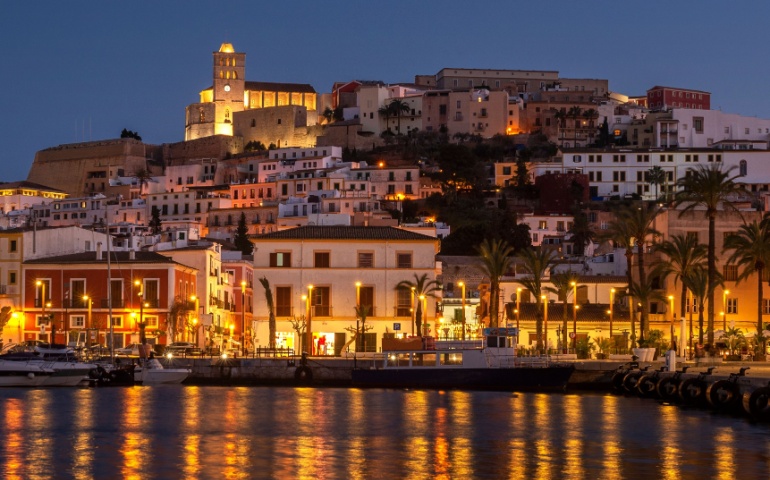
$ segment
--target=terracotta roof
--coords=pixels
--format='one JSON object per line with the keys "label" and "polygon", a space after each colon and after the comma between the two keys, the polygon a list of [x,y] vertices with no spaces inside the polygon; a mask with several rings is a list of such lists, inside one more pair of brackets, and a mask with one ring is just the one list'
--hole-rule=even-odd
{"label": "terracotta roof", "polygon": [[[107,256],[106,251],[102,251],[101,259],[97,259],[97,252],[91,251],[86,252],[41,258],[25,261],[24,264],[48,264],[55,263],[78,264],[106,264],[107,260]],[[134,260],[129,258],[130,252],[121,251],[119,252],[110,252],[111,263],[115,266],[122,264],[153,263],[177,263],[170,258],[156,252],[136,251]]]}
{"label": "terracotta roof", "polygon": [[426,241],[439,241],[436,238],[393,227],[365,226],[302,226],[276,232],[253,236],[253,241],[282,239],[293,240],[305,239],[326,240],[403,240]]}

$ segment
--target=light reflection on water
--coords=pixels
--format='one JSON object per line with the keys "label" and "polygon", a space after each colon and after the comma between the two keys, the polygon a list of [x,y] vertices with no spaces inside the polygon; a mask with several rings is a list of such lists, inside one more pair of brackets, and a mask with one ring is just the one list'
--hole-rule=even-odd
{"label": "light reflection on water", "polygon": [[0,389],[0,478],[293,478],[319,480],[330,478],[612,478],[770,478],[770,426],[752,424],[741,418],[659,404],[652,400],[589,394],[518,394],[485,392],[171,386],[91,389]]}

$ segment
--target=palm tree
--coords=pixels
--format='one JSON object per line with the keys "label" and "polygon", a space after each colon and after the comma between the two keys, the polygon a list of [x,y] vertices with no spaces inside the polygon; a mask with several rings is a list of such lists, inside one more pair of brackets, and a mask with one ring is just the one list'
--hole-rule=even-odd
{"label": "palm tree", "polygon": [[485,239],[479,246],[477,250],[481,258],[482,263],[479,267],[480,271],[489,277],[490,281],[490,327],[498,327],[498,322],[499,302],[500,282],[503,276],[509,269],[512,263],[513,247],[509,245],[506,241],[499,239]]}
{"label": "palm tree", "polygon": [[331,123],[334,117],[334,110],[327,106],[324,111],[323,110],[322,116],[326,121],[327,125]]}
{"label": "palm tree", "polygon": [[568,299],[573,290],[572,285],[578,283],[578,275],[573,272],[570,271],[566,272],[562,272],[552,275],[550,279],[554,287],[545,287],[547,292],[554,293],[563,303],[562,348],[566,350],[568,343]]}
{"label": "palm tree", "polygon": [[588,220],[588,216],[583,212],[576,209],[573,219],[572,225],[568,231],[572,236],[572,241],[574,245],[574,249],[573,253],[576,255],[584,255],[586,246],[588,245],[594,240],[595,234]]}
{"label": "palm tree", "polygon": [[709,233],[707,261],[709,285],[707,289],[708,299],[707,298],[708,345],[713,345],[714,339],[713,333],[714,321],[714,295],[717,278],[715,248],[716,250],[715,230],[715,222],[718,208],[721,204],[724,209],[736,210],[730,199],[742,192],[742,187],[735,182],[739,175],[731,176],[734,166],[723,171],[721,163],[713,163],[708,166],[700,165],[696,168],[687,172],[688,174],[677,181],[678,190],[675,196],[675,206],[685,205],[684,209],[680,212],[680,216],[689,211],[701,207],[705,207],[708,221]]}
{"label": "palm tree", "polygon": [[666,303],[667,299],[661,290],[654,288],[653,284],[649,279],[645,279],[644,283],[640,282],[632,282],[629,291],[629,295],[638,302],[641,314],[640,319],[640,331],[639,344],[641,348],[647,347],[644,338],[645,329],[649,329],[644,317],[646,310],[646,306],[655,301]]}
{"label": "palm tree", "polygon": [[695,270],[705,268],[706,264],[707,251],[705,245],[699,243],[695,235],[675,235],[670,239],[656,246],[655,251],[664,254],[668,260],[660,264],[656,271],[663,277],[670,275],[675,275],[674,282],[681,282],[681,295],[680,300],[681,312],[681,316],[684,317],[686,313],[686,302],[687,288],[685,279],[693,274]]}
{"label": "palm tree", "polygon": [[[645,248],[648,237],[661,234],[653,226],[654,220],[661,210],[654,204],[649,204],[641,203],[638,205],[630,205],[616,212],[616,221],[624,223],[628,233],[636,246],[638,277],[640,285],[647,285],[647,276],[645,266]],[[640,343],[644,341],[645,334],[649,328],[648,319],[647,315],[649,304],[642,301],[640,309],[641,313],[640,322],[640,335],[639,339]]]}
{"label": "palm tree", "polygon": [[148,184],[152,176],[150,172],[145,168],[141,168],[135,172],[135,177],[140,187],[139,195],[142,196],[144,187]]}
{"label": "palm tree", "polygon": [[380,116],[385,117],[386,122],[385,125],[385,130],[383,131],[390,131],[389,120],[392,114],[392,112],[389,106],[383,106],[378,109],[378,112]]}
{"label": "palm tree", "polygon": [[439,283],[434,280],[428,280],[428,275],[424,274],[420,276],[414,274],[415,279],[414,282],[406,280],[400,282],[395,286],[396,290],[403,289],[413,290],[416,299],[415,320],[418,335],[422,336],[422,303],[419,297],[428,298],[436,298],[436,294],[441,288]]}
{"label": "palm tree", "polygon": [[580,119],[582,115],[583,111],[581,107],[577,106],[572,106],[569,110],[567,114],[568,117],[573,118],[574,136],[573,147],[576,147],[577,140],[577,136]]}
{"label": "palm tree", "polygon": [[697,306],[698,314],[699,336],[699,344],[704,345],[704,309],[705,301],[708,296],[708,272],[706,267],[697,267],[687,276],[683,279],[687,287],[691,292]]}
{"label": "palm tree", "polygon": [[[543,290],[543,280],[547,271],[550,269],[556,257],[555,251],[540,248],[534,248],[521,250],[517,255],[523,262],[522,267],[525,277],[515,279],[514,282],[520,284],[534,295],[536,304],[540,301]],[[542,352],[543,346],[543,318],[539,309],[537,309],[536,320],[537,344],[537,349]]]}
{"label": "palm tree", "polygon": [[[763,312],[763,274],[770,261],[770,213],[765,213],[760,223],[755,220],[751,223],[742,225],[736,233],[728,236],[725,241],[723,251],[733,251],[727,260],[727,264],[734,264],[743,269],[736,280],[740,282],[756,273],[757,277],[757,333],[761,335],[763,330],[762,316]],[[763,340],[763,352],[766,344]]]}
{"label": "palm tree", "polygon": [[265,298],[269,316],[269,349],[275,349],[276,325],[274,302],[273,297],[268,278],[264,277],[259,279],[259,280],[265,291]]}
{"label": "palm tree", "polygon": [[[610,241],[615,248],[625,248],[626,266],[627,288],[625,294],[629,295],[630,290],[633,280],[633,259],[634,239],[630,229],[630,225],[616,215],[608,224],[599,237],[602,241]],[[631,326],[631,348],[635,346],[636,339],[635,332],[635,308],[633,300],[629,301],[629,319]]]}
{"label": "palm tree", "polygon": [[409,103],[401,99],[396,99],[392,100],[388,106],[390,110],[391,116],[397,117],[397,134],[401,135],[400,125],[400,121],[402,114],[411,112],[411,107]]}
{"label": "palm tree", "polygon": [[659,193],[658,186],[664,184],[666,179],[666,172],[659,166],[654,166],[647,171],[647,181],[655,186],[655,200],[657,201],[659,198]]}
{"label": "palm tree", "polygon": [[589,123],[588,126],[588,143],[592,143],[595,136],[595,131],[596,133],[595,127],[594,120],[598,119],[599,114],[598,111],[592,108],[590,108],[583,112],[583,117],[587,119]]}

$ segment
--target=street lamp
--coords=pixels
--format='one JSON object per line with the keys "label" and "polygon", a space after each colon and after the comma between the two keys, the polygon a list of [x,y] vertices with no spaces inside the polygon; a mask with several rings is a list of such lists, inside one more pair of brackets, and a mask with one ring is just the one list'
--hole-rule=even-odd
{"label": "street lamp", "polygon": [[90,330],[92,327],[92,321],[91,317],[92,307],[92,300],[88,295],[84,295],[83,298],[87,305],[88,310],[86,326],[86,346],[90,349]]}
{"label": "street lamp", "polygon": [[199,305],[199,301],[197,295],[191,295],[190,298],[194,303],[195,307],[195,315],[193,319],[193,322],[195,330],[195,337],[194,339],[196,347],[199,347],[198,340],[198,327]]}
{"label": "street lamp", "polygon": [[517,331],[519,330],[520,310],[520,304],[522,288],[517,288],[516,297],[516,325]]}
{"label": "street lamp", "polygon": [[[46,308],[47,304],[46,299],[46,295],[45,282],[41,281],[42,280],[37,280],[35,284],[41,288],[41,303],[42,311],[41,318],[44,323],[46,319]],[[51,340],[50,344],[52,348],[55,340],[54,336],[55,334],[55,328],[53,323],[53,319],[51,319]]]}
{"label": "street lamp", "polygon": [[140,337],[140,343],[142,346],[141,356],[144,356],[145,351],[144,346],[146,343],[146,332],[145,328],[146,326],[143,319],[143,310],[145,303],[143,292],[143,283],[139,280],[135,280],[134,285],[140,289],[138,293],[140,310],[139,317],[139,324],[138,322]]}
{"label": "street lamp", "polygon": [[310,355],[313,355],[312,328],[312,311],[311,307],[312,301],[312,294],[313,284],[307,286],[308,290],[306,306],[306,318],[307,322],[306,333],[306,346]]}
{"label": "street lamp", "polygon": [[544,347],[546,354],[548,350],[547,339],[547,335],[548,329],[547,331],[548,315],[548,301],[546,295],[540,295],[543,302],[544,314]]}
{"label": "street lamp", "polygon": [[725,333],[727,329],[726,318],[727,310],[726,303],[727,295],[729,295],[731,291],[727,290],[723,290],[723,310],[722,314],[723,320],[723,330]]}
{"label": "street lamp", "polygon": [[577,283],[574,281],[570,283],[573,289],[573,347],[576,353],[576,340],[577,336],[576,332],[577,314],[578,307],[577,302]]}
{"label": "street lamp", "polygon": [[241,283],[242,303],[241,301],[242,307],[241,337],[241,352],[242,356],[246,356],[245,337],[245,301],[246,281],[242,279]]}
{"label": "street lamp", "polygon": [[612,340],[613,336],[613,320],[614,304],[614,300],[615,288],[611,288],[610,293],[610,305],[609,312],[610,324],[609,328],[610,332],[609,334],[610,336],[610,340]]}
{"label": "street lamp", "polygon": [[462,314],[461,318],[462,326],[462,340],[465,340],[466,320],[466,314],[465,310],[466,304],[466,286],[464,282],[461,281],[457,283],[461,288],[461,302]]}
{"label": "street lamp", "polygon": [[668,298],[670,306],[671,316],[671,324],[670,331],[671,339],[672,343],[674,341],[675,329],[674,325],[675,321],[674,300],[674,295],[670,295],[666,298]]}
{"label": "street lamp", "polygon": [[415,323],[416,307],[415,303],[416,295],[416,289],[415,287],[411,287],[411,324],[412,322],[411,329],[411,333],[413,337],[415,334]]}
{"label": "street lamp", "polygon": [[[360,298],[360,294],[361,282],[355,282],[356,292],[356,300],[355,313],[357,318],[356,321],[356,344],[358,350],[358,346],[359,334],[361,341],[361,351],[366,351],[364,332],[364,328],[365,316],[361,308]],[[359,329],[359,317],[361,321],[360,330]]]}
{"label": "street lamp", "polygon": [[421,326],[423,331],[419,332],[421,336],[425,335],[426,329],[427,312],[426,309],[426,296],[422,294],[418,297],[420,302],[421,308]]}

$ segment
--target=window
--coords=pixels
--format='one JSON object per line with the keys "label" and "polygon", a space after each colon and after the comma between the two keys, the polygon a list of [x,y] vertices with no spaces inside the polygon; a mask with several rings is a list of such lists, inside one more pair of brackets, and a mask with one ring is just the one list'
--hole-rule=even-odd
{"label": "window", "polygon": [[396,293],[396,317],[412,317],[412,290],[405,288],[399,288]]}
{"label": "window", "polygon": [[747,161],[742,159],[739,163],[739,172],[740,176],[747,176]]}
{"label": "window", "polygon": [[287,268],[291,266],[291,252],[274,252],[270,254],[270,267]]}
{"label": "window", "polygon": [[704,118],[702,117],[694,117],[693,120],[693,129],[694,129],[696,133],[703,133]]}
{"label": "window", "polygon": [[370,286],[360,286],[358,289],[359,303],[362,308],[366,306],[367,316],[376,316],[375,312],[374,295],[374,287]]}
{"label": "window", "polygon": [[544,220],[540,220],[538,224],[538,229],[541,230],[545,230],[548,228],[547,223],[548,222]]}
{"label": "window", "polygon": [[726,313],[729,314],[737,314],[738,312],[738,298],[727,298],[726,301]]}
{"label": "window", "polygon": [[9,249],[10,252],[16,252],[17,250],[17,240],[10,240],[10,244]]}
{"label": "window", "polygon": [[374,254],[370,252],[359,252],[358,255],[358,265],[357,263],[358,268],[374,268],[373,260]]}
{"label": "window", "polygon": [[763,299],[762,314],[765,315],[770,315],[770,299],[765,298]]}
{"label": "window", "polygon": [[314,252],[314,268],[330,268],[330,252]]}
{"label": "window", "polygon": [[412,253],[397,253],[397,268],[412,268]]}
{"label": "window", "polygon": [[725,281],[736,281],[738,276],[738,267],[735,265],[724,265],[723,277]]}
{"label": "window", "polygon": [[146,327],[151,328],[157,328],[158,326],[158,317],[153,315],[144,315],[143,318]]}
{"label": "window", "polygon": [[276,287],[276,316],[281,317],[292,317],[292,287]]}
{"label": "window", "polygon": [[312,290],[311,297],[311,307],[313,316],[329,317],[332,313],[330,301],[330,287],[316,287]]}
{"label": "window", "polygon": [[16,285],[17,282],[16,277],[17,279],[17,275],[15,271],[10,271],[9,273],[8,280],[8,284],[11,285]]}
{"label": "window", "polygon": [[85,316],[83,315],[72,315],[69,320],[70,324],[69,327],[72,328],[85,328]]}

